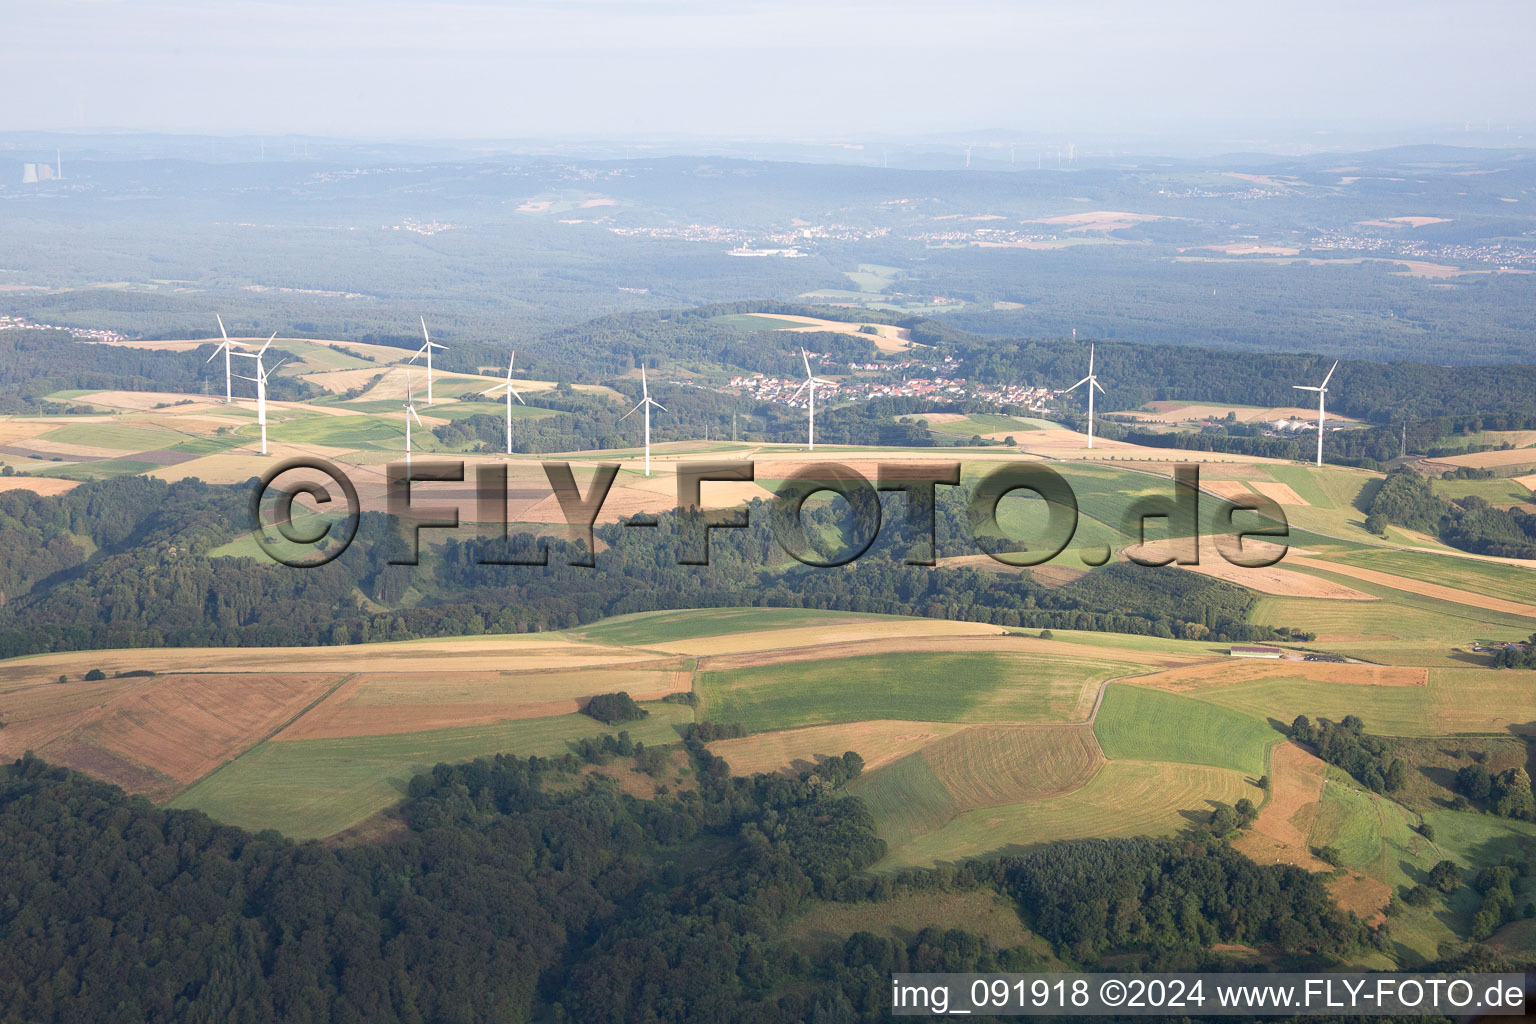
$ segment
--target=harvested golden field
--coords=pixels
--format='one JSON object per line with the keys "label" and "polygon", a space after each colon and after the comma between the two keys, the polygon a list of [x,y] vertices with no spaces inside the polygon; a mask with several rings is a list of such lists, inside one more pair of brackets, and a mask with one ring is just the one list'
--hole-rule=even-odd
{"label": "harvested golden field", "polygon": [[[1221,405],[1219,404],[1163,400],[1149,403],[1141,410],[1121,414],[1141,421],[1175,423],[1225,419],[1230,415],[1240,422],[1270,422],[1280,419],[1315,420],[1317,410],[1296,406],[1286,406],[1262,408]],[[1330,413],[1330,418],[1355,423],[1350,417],[1338,416]]]}
{"label": "harvested golden field", "polygon": [[1235,848],[1260,864],[1294,864],[1310,871],[1332,871],[1331,867],[1311,854],[1310,837],[1320,804],[1326,776],[1326,764],[1296,744],[1287,741],[1273,746],[1269,776],[1271,785],[1269,798],[1251,828],[1232,843]]}
{"label": "harvested golden field", "polygon": [[1228,658],[1136,677],[1135,684],[1177,692],[1186,692],[1267,679],[1299,679],[1325,683],[1339,683],[1364,686],[1421,687],[1428,685],[1428,669],[1411,667],[1282,660],[1268,661]]}
{"label": "harvested golden field", "polygon": [[[748,315],[768,320],[794,322],[805,326],[781,329],[788,333],[830,332],[856,335],[869,341],[882,352],[890,353],[906,351],[912,344],[909,329],[883,324],[867,324],[829,320],[799,315],[771,313],[749,313]],[[860,328],[866,326],[873,327],[877,333],[860,332]]]}
{"label": "harvested golden field", "polygon": [[1431,216],[1398,216],[1383,219],[1369,220],[1363,220],[1354,223],[1361,226],[1371,226],[1392,228],[1407,226],[1416,228],[1439,223],[1449,223],[1451,219]]}
{"label": "harvested golden field", "polygon": [[1078,790],[1091,779],[1105,759],[1089,725],[1008,725],[970,727],[923,747],[922,756],[947,789],[959,811],[1047,798]]}
{"label": "harvested golden field", "polygon": [[288,673],[300,664],[305,672],[387,672],[412,673],[497,671],[543,669],[571,669],[655,660],[656,654],[626,648],[574,641],[558,634],[493,635],[326,647],[172,648],[132,649],[44,654],[0,661],[0,696],[21,685],[51,683],[63,672],[74,679],[97,667],[107,673],[145,669],[161,672],[255,674]]}
{"label": "harvested golden field", "polygon": [[1201,480],[1202,489],[1209,491],[1223,498],[1237,500],[1245,500],[1253,497],[1253,493],[1247,482],[1239,480]]}
{"label": "harvested golden field", "polygon": [[1536,465],[1536,448],[1515,448],[1440,457],[1426,461],[1425,466],[1433,471],[1441,471],[1464,467],[1493,469],[1512,466]]}
{"label": "harvested golden field", "polygon": [[0,492],[19,490],[28,490],[45,497],[55,496],[65,493],[79,485],[78,481],[47,477],[38,477],[23,474],[9,477],[0,477]]}
{"label": "harvested golden field", "polygon": [[1282,505],[1306,507],[1310,504],[1295,491],[1290,485],[1276,481],[1255,480],[1252,485],[1259,493]]}
{"label": "harvested golden field", "polygon": [[[109,391],[94,392],[78,400],[91,404],[135,412],[150,411],[161,405],[176,405],[178,411],[209,411],[224,404],[222,397],[195,395],[172,392]],[[71,417],[69,422],[77,422],[77,418]],[[176,403],[189,403],[182,406]]]}
{"label": "harvested golden field", "polygon": [[[1062,657],[1080,661],[1086,659],[1109,661],[1124,664],[1129,672],[1141,667],[1167,668],[1191,664],[1203,659],[1200,655],[1116,647],[1099,647],[1016,634],[999,632],[947,635],[903,635],[809,643],[795,643],[740,652],[700,656],[700,671],[717,671],[890,654],[995,653],[1045,658]],[[859,633],[858,624],[850,624],[846,632]],[[780,629],[773,634],[799,632],[793,629]]]}
{"label": "harvested golden field", "polygon": [[1202,557],[1201,564],[1180,566],[1186,570],[1237,584],[1262,593],[1280,596],[1329,600],[1375,601],[1379,598],[1328,579],[1283,568],[1283,563],[1268,567],[1248,568],[1231,564],[1218,554],[1213,558]]}
{"label": "harvested golden field", "polygon": [[965,728],[957,723],[868,720],[854,723],[823,725],[761,733],[742,738],[717,741],[708,745],[711,752],[727,761],[733,773],[740,776],[811,767],[822,757],[839,755],[850,750],[864,758],[866,771],[871,771]]}
{"label": "harvested golden field", "polygon": [[[29,747],[46,759],[77,767],[157,799],[168,798],[275,731],[345,677],[315,673],[274,673],[270,674],[186,674],[104,681],[108,684],[58,684],[39,686],[2,695],[5,717],[16,725],[0,731],[0,750],[14,757]],[[73,685],[85,686],[98,703],[82,708],[78,700],[56,700],[57,692]],[[138,766],[139,771],[129,772],[119,762]],[[55,735],[48,742],[38,743],[49,731]]]}
{"label": "harvested golden field", "polygon": [[1231,255],[1274,255],[1279,256],[1298,255],[1300,250],[1292,247],[1246,243],[1226,243],[1195,246],[1181,248],[1179,252],[1194,251],[1218,251]]}
{"label": "harvested golden field", "polygon": [[1385,919],[1384,910],[1390,901],[1392,890],[1388,884],[1360,873],[1351,871],[1326,883],[1331,895],[1342,910],[1354,913],[1370,926],[1378,925]]}
{"label": "harvested golden field", "polygon": [[1290,560],[1301,566],[1320,569],[1402,591],[1491,611],[1536,618],[1536,606],[1453,588],[1337,562],[1332,562],[1293,554]]}
{"label": "harvested golden field", "polygon": [[1159,215],[1142,214],[1129,212],[1100,210],[1024,221],[1028,223],[1064,226],[1068,232],[1110,231],[1126,229],[1145,222],[1167,219]]}
{"label": "harvested golden field", "polygon": [[655,649],[683,655],[704,656],[743,654],[836,644],[860,644],[882,639],[893,640],[927,637],[1003,636],[1006,631],[990,624],[946,620],[877,619],[763,631],[758,631],[657,642],[649,646]]}
{"label": "harvested golden field", "polygon": [[691,688],[691,672],[679,660],[630,668],[598,667],[573,671],[384,674],[370,673],[356,675],[277,736],[278,741],[400,734],[576,713],[595,694],[625,691],[638,700],[653,700]]}
{"label": "harvested golden field", "polygon": [[[9,444],[41,435],[58,429],[60,423],[58,418],[42,419],[0,418],[0,444]],[[69,422],[103,422],[109,420],[108,416],[100,417],[72,417]]]}

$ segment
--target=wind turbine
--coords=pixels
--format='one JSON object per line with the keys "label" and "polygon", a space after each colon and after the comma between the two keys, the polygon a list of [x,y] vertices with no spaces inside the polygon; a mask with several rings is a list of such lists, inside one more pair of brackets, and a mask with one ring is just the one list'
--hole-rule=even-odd
{"label": "wind turbine", "polygon": [[447,350],[446,347],[431,341],[423,316],[421,322],[424,338],[424,344],[407,362],[413,362],[424,353],[427,373],[427,402],[429,406],[433,404],[432,391],[432,348]]}
{"label": "wind turbine", "polygon": [[650,408],[653,407],[666,411],[665,407],[651,399],[648,392],[648,386],[644,366],[642,366],[642,384],[643,396],[641,401],[620,419],[621,422],[637,411],[644,409],[644,431],[645,465],[644,476],[651,477],[650,460]]}
{"label": "wind turbine", "polygon": [[233,354],[253,358],[256,362],[256,377],[239,376],[243,379],[253,381],[257,386],[257,413],[261,436],[261,455],[268,455],[267,434],[267,418],[266,407],[267,383],[270,376],[285,360],[281,361],[269,370],[264,367],[263,358],[267,349],[275,338],[276,331],[257,353],[237,352]]}
{"label": "wind turbine", "polygon": [[404,405],[405,435],[405,458],[407,470],[407,479],[410,479],[411,454],[412,450],[411,433],[411,422],[414,418],[418,426],[423,426],[414,407],[409,368],[406,372],[406,385],[407,397]]}
{"label": "wind turbine", "polygon": [[1094,346],[1091,342],[1090,349],[1090,356],[1089,375],[1067,389],[1063,394],[1069,392],[1086,383],[1090,385],[1087,392],[1088,398],[1088,425],[1087,429],[1088,441],[1087,447],[1092,450],[1093,444],[1094,391],[1096,387],[1101,394],[1105,390],[1099,383],[1094,371]]}
{"label": "wind turbine", "polygon": [[526,404],[521,397],[512,386],[512,372],[516,354],[514,349],[510,358],[505,382],[483,392],[482,395],[490,395],[499,390],[505,389],[506,395],[506,454],[512,454],[512,399],[516,398],[520,404]]}
{"label": "wind turbine", "polygon": [[232,380],[230,355],[232,350],[232,344],[228,337],[220,316],[216,314],[223,339],[221,344],[209,358],[206,362],[211,362],[222,351],[224,355],[224,365],[226,376],[226,404],[232,403]]}
{"label": "wind turbine", "polygon": [[806,381],[791,395],[791,399],[798,397],[802,391],[808,391],[808,450],[814,450],[815,389],[817,385],[832,386],[834,382],[813,376],[811,371],[806,350],[802,347],[802,355],[807,377]]}
{"label": "wind turbine", "polygon": [[1338,365],[1337,359],[1319,386],[1299,385],[1291,385],[1296,389],[1312,391],[1317,393],[1319,405],[1318,416],[1318,439],[1316,465],[1320,467],[1323,463],[1323,439],[1325,416],[1325,400],[1328,382]]}

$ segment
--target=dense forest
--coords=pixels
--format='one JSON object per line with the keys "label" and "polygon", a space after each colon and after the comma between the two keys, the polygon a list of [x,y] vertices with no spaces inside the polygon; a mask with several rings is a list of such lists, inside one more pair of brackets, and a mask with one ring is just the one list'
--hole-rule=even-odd
{"label": "dense forest", "polygon": [[[919,539],[892,513],[870,550],[852,564],[825,569],[788,560],[773,533],[766,504],[753,505],[748,528],[715,538],[708,566],[678,564],[691,530],[679,514],[661,515],[655,528],[599,527],[603,557],[591,560],[584,546],[517,533],[508,539],[449,539],[409,566],[411,544],[385,515],[364,513],[356,542],[330,565],[301,571],[248,557],[211,557],[209,552],[244,531],[251,487],[120,477],[82,485],[59,497],[45,498],[20,490],[0,493],[0,543],[31,554],[4,566],[7,601],[0,609],[0,656],[66,650],[167,646],[250,646],[354,643],[422,637],[569,628],[615,614],[670,608],[756,606],[902,614],[986,622],[1015,627],[1084,629],[1241,642],[1307,637],[1305,633],[1249,624],[1253,592],[1204,575],[1129,564],[1109,566],[1062,587],[1050,587],[1021,574],[906,564]],[[941,551],[972,544],[963,494],[943,493],[937,503],[936,531]],[[849,526],[830,508],[807,514],[811,535],[843,543]],[[548,565],[507,565],[512,556],[537,562],[542,546]],[[90,538],[95,550],[87,558],[75,538]]]}
{"label": "dense forest", "polygon": [[894,900],[918,891],[991,887],[1016,900],[1023,919],[1067,961],[1091,968],[1113,953],[1119,967],[1223,967],[1217,943],[1269,944],[1299,966],[1386,944],[1388,935],[1338,911],[1319,877],[1290,866],[1258,866],[1215,840],[1098,840],[1054,845],[1020,857],[886,876],[863,872],[884,852],[865,808],[839,788],[858,772],[858,759],[830,758],[821,774],[733,778],[723,763],[694,741],[687,745],[697,787],[637,800],[602,778],[581,776],[576,757],[526,760],[505,756],[437,768],[411,781],[400,833],[387,842],[326,846],[219,826],[198,812],[168,811],[28,756],[0,772],[0,1021],[13,1021],[397,1021],[567,1020],[589,1022],[852,1022],[885,1019],[889,972],[1023,970],[1042,965],[1037,952],[998,948],[964,931],[927,928],[905,942],[860,931],[821,956],[783,938],[784,925],[814,904]]}

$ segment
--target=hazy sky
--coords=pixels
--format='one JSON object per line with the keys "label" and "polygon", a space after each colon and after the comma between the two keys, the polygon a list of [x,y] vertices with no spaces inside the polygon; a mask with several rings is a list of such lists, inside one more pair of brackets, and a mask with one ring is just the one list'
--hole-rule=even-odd
{"label": "hazy sky", "polygon": [[718,0],[577,0],[503,3],[364,0],[141,2],[108,0],[0,0],[5,55],[0,62],[0,130],[117,127],[217,133],[292,132],[355,136],[604,136],[684,133],[788,137],[999,129],[1125,130],[1171,122],[1266,120],[1447,124],[1528,120],[1536,83],[1536,5],[1525,0],[1300,0],[1263,4],[1185,0],[961,0],[949,3],[860,0],[766,2]]}

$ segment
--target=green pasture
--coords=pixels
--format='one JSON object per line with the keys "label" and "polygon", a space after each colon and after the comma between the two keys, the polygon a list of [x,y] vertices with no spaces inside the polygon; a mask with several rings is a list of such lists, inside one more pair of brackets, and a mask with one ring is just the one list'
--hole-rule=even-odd
{"label": "green pasture", "polygon": [[[440,762],[457,762],[498,753],[546,756],[564,755],[580,738],[620,732],[584,715],[571,715],[505,722],[492,725],[367,737],[264,742],[175,797],[170,806],[199,809],[220,821],[256,831],[271,828],[297,839],[324,837],[343,830],[402,799],[410,778]],[[634,739],[652,746],[679,740],[677,726],[692,719],[691,708],[660,702],[648,702],[649,718],[623,725]]]}
{"label": "green pasture", "polygon": [[970,722],[1070,721],[1077,717],[1084,690],[1127,670],[1126,664],[1105,660],[991,652],[881,654],[700,673],[698,688],[704,703],[701,717],[720,722],[739,722],[754,731],[879,719]]}
{"label": "green pasture", "polygon": [[61,427],[41,436],[46,440],[77,445],[98,447],[130,452],[159,450],[184,439],[184,435],[160,430],[130,426],[115,422],[105,423],[76,423]]}
{"label": "green pasture", "polygon": [[1268,748],[1282,737],[1265,720],[1204,700],[1123,683],[1111,683],[1094,724],[1094,731],[1107,757],[1113,760],[1163,761],[1223,768],[1258,776],[1264,774]]}

